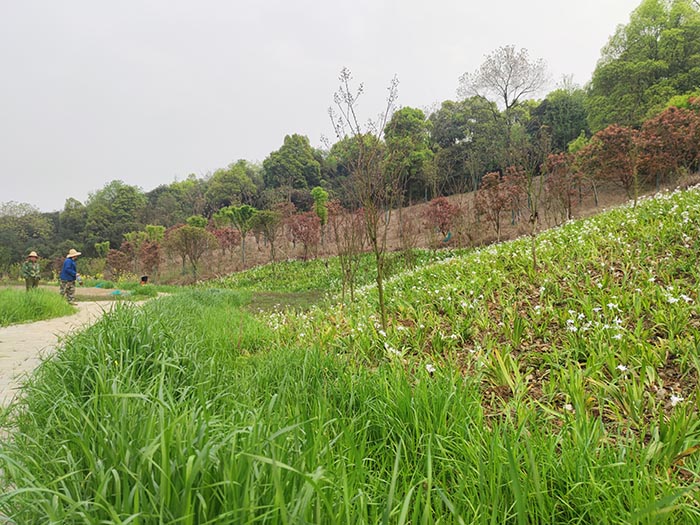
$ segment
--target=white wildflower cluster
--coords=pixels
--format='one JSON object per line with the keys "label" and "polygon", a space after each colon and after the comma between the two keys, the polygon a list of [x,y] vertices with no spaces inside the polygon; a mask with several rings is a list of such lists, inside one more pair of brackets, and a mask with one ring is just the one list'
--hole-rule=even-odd
{"label": "white wildflower cluster", "polygon": [[674,407],[680,403],[684,401],[684,398],[673,393],[670,397],[671,406]]}
{"label": "white wildflower cluster", "polygon": [[[614,317],[611,321],[607,321],[602,307],[593,307],[593,313],[598,315],[598,318],[587,318],[586,314],[572,310],[568,311],[569,317],[566,321],[566,330],[573,333],[583,333],[597,330],[608,331],[611,335],[612,339],[621,340],[624,336],[626,330],[623,324],[623,320],[618,316]],[[608,303],[607,307],[609,311],[620,310],[616,303]]]}
{"label": "white wildflower cluster", "polygon": [[692,298],[686,294],[681,293],[676,296],[675,289],[671,284],[665,288],[664,293],[665,291],[666,301],[670,304],[675,304],[682,300],[686,303],[689,304],[694,302]]}

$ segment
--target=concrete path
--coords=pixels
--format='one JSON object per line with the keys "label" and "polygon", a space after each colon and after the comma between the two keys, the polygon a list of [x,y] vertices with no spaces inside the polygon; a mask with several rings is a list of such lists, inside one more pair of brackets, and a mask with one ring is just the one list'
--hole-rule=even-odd
{"label": "concrete path", "polygon": [[60,338],[75,331],[85,328],[97,320],[114,305],[114,301],[91,301],[78,303],[78,312],[72,315],[48,320],[8,326],[0,328],[0,406],[6,406],[16,394],[18,388],[24,377],[32,372],[41,361],[41,356],[53,352]]}

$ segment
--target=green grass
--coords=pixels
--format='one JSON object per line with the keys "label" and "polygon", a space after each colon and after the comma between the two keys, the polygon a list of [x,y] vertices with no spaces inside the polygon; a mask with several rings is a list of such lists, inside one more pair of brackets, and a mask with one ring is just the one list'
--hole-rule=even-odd
{"label": "green grass", "polygon": [[[378,325],[375,290],[367,283],[351,305],[321,301],[316,308],[248,312],[255,296],[266,289],[284,294],[334,287],[330,272],[313,278],[306,266],[264,269],[228,281],[245,291],[194,289],[135,307],[124,304],[83,333],[69,339],[55,359],[45,362],[25,387],[25,397],[10,409],[3,426],[10,436],[0,447],[0,467],[6,476],[0,511],[19,523],[114,524],[336,523],[505,524],[680,524],[700,522],[700,423],[697,406],[700,365],[700,314],[698,310],[700,193],[690,192],[645,201],[635,210],[625,208],[544,233],[536,242],[541,268],[533,271],[527,238],[395,272],[387,285],[391,324],[385,332]],[[268,270],[274,283],[260,277]]]}
{"label": "green grass", "polygon": [[5,289],[0,291],[0,326],[7,326],[13,324],[42,320],[68,315],[75,312],[75,308],[66,303],[64,298],[54,292],[38,289],[27,292],[23,289]]}

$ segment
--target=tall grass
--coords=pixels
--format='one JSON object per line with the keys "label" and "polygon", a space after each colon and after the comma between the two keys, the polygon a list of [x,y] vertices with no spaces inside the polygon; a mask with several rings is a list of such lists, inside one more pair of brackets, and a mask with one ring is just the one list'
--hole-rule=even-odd
{"label": "tall grass", "polygon": [[698,386],[697,259],[700,248],[691,235],[700,225],[700,206],[697,192],[650,200],[636,210],[624,209],[548,232],[537,241],[543,272],[531,271],[527,243],[508,243],[398,274],[389,282],[392,327],[384,333],[377,325],[373,288],[365,287],[354,304],[253,316],[242,309],[251,295],[221,290],[196,290],[150,302],[140,308],[121,305],[97,324],[68,340],[59,355],[42,365],[4,424],[10,435],[0,450],[5,485],[0,510],[18,523],[119,524],[330,523],[513,524],[550,523],[660,524],[700,522]]}
{"label": "tall grass", "polygon": [[38,289],[27,291],[20,289],[1,289],[0,294],[0,326],[7,326],[13,324],[47,319],[64,316],[75,312],[75,308],[68,304],[63,297],[54,292]]}

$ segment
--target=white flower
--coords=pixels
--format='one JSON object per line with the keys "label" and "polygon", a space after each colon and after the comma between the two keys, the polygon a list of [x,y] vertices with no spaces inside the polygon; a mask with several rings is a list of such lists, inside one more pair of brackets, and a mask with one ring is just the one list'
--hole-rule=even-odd
{"label": "white flower", "polygon": [[435,366],[429,363],[428,362],[425,366],[427,372],[431,374],[433,374],[436,370]]}
{"label": "white flower", "polygon": [[382,336],[382,337],[386,337],[386,335],[385,331],[380,329],[379,331],[378,329],[378,334]]}
{"label": "white flower", "polygon": [[679,403],[685,400],[683,399],[685,398],[675,395],[676,394],[672,394],[670,398],[671,404],[674,407]]}
{"label": "white flower", "polygon": [[618,333],[612,336],[612,338],[616,340],[621,340],[623,336],[621,333]]}
{"label": "white flower", "polygon": [[574,411],[573,410],[573,406],[569,403],[566,403],[563,408],[567,411],[570,412]]}
{"label": "white flower", "polygon": [[619,371],[620,371],[624,373],[625,372],[628,370],[627,366],[621,364],[616,367]]}
{"label": "white flower", "polygon": [[693,302],[693,299],[690,297],[684,294],[680,294],[682,295],[680,296],[686,303],[690,303]]}
{"label": "white flower", "polygon": [[679,299],[672,296],[668,296],[667,299],[668,303],[673,304],[677,303],[679,300]]}

